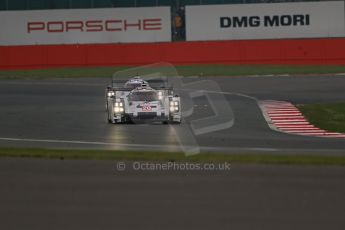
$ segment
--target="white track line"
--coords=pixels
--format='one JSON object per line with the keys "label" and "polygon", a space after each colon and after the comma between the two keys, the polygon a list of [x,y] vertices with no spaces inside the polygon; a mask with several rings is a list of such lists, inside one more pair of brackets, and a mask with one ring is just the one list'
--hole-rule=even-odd
{"label": "white track line", "polygon": [[259,101],[259,105],[263,112],[265,118],[271,128],[275,130],[287,133],[292,134],[307,136],[321,137],[336,138],[345,138],[345,134],[342,133],[330,132],[320,129],[309,123],[299,110],[299,109],[289,102],[279,101]]}
{"label": "white track line", "polygon": [[4,137],[0,137],[0,140],[7,141],[12,141],[31,142],[51,143],[69,144],[73,144],[98,145],[104,145],[115,146],[120,148],[131,147],[147,147],[151,148],[164,147],[172,147],[170,146],[158,145],[130,144],[118,144],[107,142],[84,141],[78,140],[68,140],[48,139],[42,139],[22,138],[14,138]]}
{"label": "white track line", "polygon": [[289,125],[310,125],[310,123],[308,122],[293,122],[289,121],[291,122],[275,122],[276,125],[282,125],[280,126]]}
{"label": "white track line", "polygon": [[282,116],[288,114],[292,116],[292,115],[299,116],[297,115],[302,115],[302,113],[298,112],[284,112],[286,113],[282,112],[269,112],[268,114],[272,116]]}
{"label": "white track line", "polygon": [[[65,144],[88,145],[100,145],[106,147],[105,149],[112,150],[126,150],[130,149],[137,150],[157,150],[161,151],[170,152],[182,151],[182,150],[180,145],[159,145],[137,144],[120,144],[108,142],[85,141],[79,140],[70,140],[48,139],[44,139],[22,138],[0,137],[0,141],[13,142],[27,142],[36,143]],[[281,149],[271,148],[254,147],[248,148],[239,148],[223,147],[201,146],[196,146],[201,149],[205,151],[215,151],[219,152],[224,151],[235,151],[238,153],[244,152],[245,153],[249,151],[276,152],[281,151]],[[184,146],[184,148],[188,147],[189,148],[196,147],[194,146]]]}
{"label": "white track line", "polygon": [[277,127],[288,131],[291,130],[317,130],[320,129],[313,126],[300,126],[302,127],[296,126],[279,126]]}

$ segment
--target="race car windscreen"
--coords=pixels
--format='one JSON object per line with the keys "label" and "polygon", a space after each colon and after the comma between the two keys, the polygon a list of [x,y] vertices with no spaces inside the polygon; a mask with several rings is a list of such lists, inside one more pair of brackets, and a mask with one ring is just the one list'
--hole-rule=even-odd
{"label": "race car windscreen", "polygon": [[141,83],[127,83],[126,85],[125,83],[125,88],[134,89],[141,86]]}
{"label": "race car windscreen", "polygon": [[158,96],[156,92],[152,92],[152,91],[150,92],[134,92],[130,94],[129,99],[131,101],[159,101]]}

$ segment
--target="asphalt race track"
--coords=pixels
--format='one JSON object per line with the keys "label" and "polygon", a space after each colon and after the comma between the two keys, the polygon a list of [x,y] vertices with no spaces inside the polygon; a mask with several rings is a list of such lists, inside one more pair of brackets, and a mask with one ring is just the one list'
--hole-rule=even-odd
{"label": "asphalt race track", "polygon": [[345,167],[257,166],[232,165],[230,172],[178,172],[174,171],[160,172],[141,172],[130,170],[119,172],[115,170],[115,162],[108,161],[21,159],[2,159],[0,161],[0,229],[20,229],[35,230],[39,229],[62,230],[79,229],[83,230],[134,229],[151,229],[164,230],[187,229],[234,229],[238,230],[249,229],[273,230],[280,229],[322,229],[343,230],[345,225],[344,212],[345,203],[344,199],[345,187],[343,180],[345,173]]}
{"label": "asphalt race track", "polygon": [[[345,101],[345,76],[309,76],[287,77],[279,77],[219,77],[185,78],[186,84],[201,81],[211,81],[220,86],[222,93],[214,92],[205,88],[209,95],[220,95],[225,99],[220,102],[232,112],[227,115],[232,124],[210,132],[193,134],[191,140],[183,136],[185,128],[190,129],[192,121],[216,115],[206,95],[198,95],[192,98],[193,114],[184,120],[182,126],[149,124],[135,125],[112,125],[107,123],[104,105],[104,88],[110,80],[105,78],[89,79],[60,79],[38,80],[0,80],[0,146],[97,149],[134,149],[180,151],[184,146],[197,146],[202,151],[231,152],[311,153],[330,154],[345,154],[345,139],[306,137],[281,133],[272,130],[268,127],[256,100],[280,100],[289,101],[295,104],[312,103],[328,103]],[[177,136],[189,140],[182,144]],[[188,84],[182,91],[189,93]]]}

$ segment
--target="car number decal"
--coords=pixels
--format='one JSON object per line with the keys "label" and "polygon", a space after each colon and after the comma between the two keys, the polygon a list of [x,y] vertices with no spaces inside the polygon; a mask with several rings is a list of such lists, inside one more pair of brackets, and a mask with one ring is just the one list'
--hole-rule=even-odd
{"label": "car number decal", "polygon": [[142,107],[142,111],[148,112],[146,111],[152,111],[152,107],[149,105],[143,105]]}

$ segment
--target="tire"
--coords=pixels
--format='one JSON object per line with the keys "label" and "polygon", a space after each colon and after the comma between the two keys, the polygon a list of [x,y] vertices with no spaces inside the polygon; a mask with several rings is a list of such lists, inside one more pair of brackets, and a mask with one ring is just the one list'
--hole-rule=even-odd
{"label": "tire", "polygon": [[109,115],[109,110],[107,108],[107,117],[108,123],[113,123],[113,122]]}

